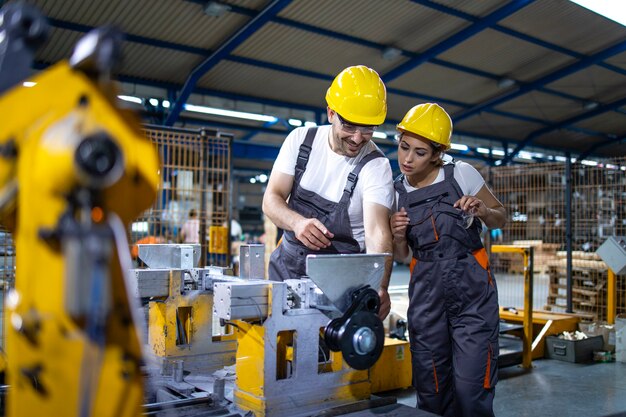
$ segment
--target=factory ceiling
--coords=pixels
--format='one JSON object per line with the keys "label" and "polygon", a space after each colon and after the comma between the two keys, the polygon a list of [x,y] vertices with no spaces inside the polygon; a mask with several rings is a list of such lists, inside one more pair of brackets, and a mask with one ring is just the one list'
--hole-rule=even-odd
{"label": "factory ceiling", "polygon": [[[451,114],[456,132],[452,142],[470,147],[456,152],[491,163],[517,161],[520,153],[541,149],[545,155],[571,153],[573,157],[599,159],[626,154],[626,27],[566,0],[313,0],[231,0],[218,2],[202,0],[30,0],[47,16],[52,27],[50,39],[37,53],[37,69],[69,57],[77,40],[94,27],[111,24],[125,32],[123,64],[114,72],[125,95],[140,97],[149,123],[193,127],[205,124],[234,134],[234,160],[272,160],[289,130],[302,121],[325,123],[325,92],[335,75],[346,66],[362,64],[375,68],[387,85],[389,106],[388,119],[381,130],[389,135],[375,140],[393,158],[395,125],[409,108],[421,102],[438,102]],[[198,113],[191,110],[190,104],[270,116],[268,120],[256,121]],[[502,151],[497,156],[482,148]]]}

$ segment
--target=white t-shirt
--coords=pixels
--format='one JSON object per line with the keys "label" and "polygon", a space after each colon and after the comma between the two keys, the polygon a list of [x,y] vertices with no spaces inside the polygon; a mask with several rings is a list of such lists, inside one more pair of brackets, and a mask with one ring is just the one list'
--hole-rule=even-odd
{"label": "white t-shirt", "polygon": [[[348,175],[362,158],[378,147],[371,140],[365,145],[357,157],[351,158],[337,154],[330,147],[328,140],[332,125],[319,126],[314,140],[306,169],[302,177],[300,185],[307,190],[312,191],[330,201],[337,202],[341,199]],[[370,161],[361,169],[349,208],[349,216],[354,238],[358,241],[362,250],[365,248],[364,239],[363,202],[377,203],[391,210],[394,196],[392,174],[389,159],[382,157]],[[289,175],[295,175],[295,168],[299,149],[305,138],[308,128],[302,128],[294,129],[284,141],[272,170]]]}
{"label": "white t-shirt", "polygon": [[[478,193],[485,183],[484,179],[480,173],[471,165],[463,161],[455,160],[454,177],[461,189],[463,195],[469,195],[474,196]],[[431,185],[444,181],[445,176],[444,169],[441,167],[437,176]],[[404,176],[403,183],[408,193],[419,189],[410,185]],[[452,159],[449,155],[444,155],[444,163],[450,162]],[[396,193],[396,203],[398,200],[398,193]]]}
{"label": "white t-shirt", "polygon": [[191,218],[186,221],[183,225],[181,229],[181,233],[184,233],[184,243],[199,243],[199,219],[195,218]]}

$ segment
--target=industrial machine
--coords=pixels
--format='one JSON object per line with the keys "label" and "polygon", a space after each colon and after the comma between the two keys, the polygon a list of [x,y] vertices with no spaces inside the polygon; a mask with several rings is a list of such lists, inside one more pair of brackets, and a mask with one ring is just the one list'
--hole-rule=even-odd
{"label": "industrial machine", "polygon": [[[307,263],[308,279],[273,282],[264,279],[264,247],[260,245],[242,245],[241,250],[241,276],[233,277],[227,268],[213,267],[197,268],[199,245],[139,245],[139,256],[149,268],[132,270],[137,284],[137,294],[143,299],[149,298],[149,348],[155,356],[159,372],[151,377],[157,388],[157,401],[189,399],[192,393],[198,398],[222,398],[220,384],[226,384],[216,371],[233,364],[236,377],[230,387],[233,410],[252,411],[255,416],[304,416],[330,408],[371,399],[371,386],[367,369],[375,363],[383,350],[384,332],[382,323],[376,315],[379,305],[378,294],[374,289],[381,283],[385,255],[345,255],[310,257]],[[220,325],[219,336],[212,335],[219,320]],[[213,401],[210,408],[224,407]]]}
{"label": "industrial machine", "polygon": [[109,75],[119,55],[119,33],[106,28],[90,33],[79,43],[68,62],[61,62],[29,79],[35,48],[46,38],[48,24],[35,8],[13,3],[2,8],[0,20],[0,115],[0,222],[14,235],[16,248],[16,287],[7,297],[5,308],[8,390],[7,416],[138,416],[143,403],[142,346],[134,326],[138,321],[126,277],[131,266],[126,233],[129,222],[150,206],[156,194],[158,178],[158,158],[154,148],[143,136],[137,120],[117,107],[117,99]]}

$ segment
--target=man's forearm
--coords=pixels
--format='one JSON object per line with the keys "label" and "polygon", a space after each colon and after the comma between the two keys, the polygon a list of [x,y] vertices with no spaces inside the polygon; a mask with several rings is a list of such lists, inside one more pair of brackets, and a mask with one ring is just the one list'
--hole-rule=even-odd
{"label": "man's forearm", "polygon": [[275,195],[267,195],[263,201],[263,212],[276,226],[284,230],[293,231],[297,221],[303,219],[301,215],[289,208],[286,201],[279,196]]}
{"label": "man's forearm", "polygon": [[385,258],[384,272],[381,284],[381,288],[388,289],[393,263],[393,248],[392,244],[391,233],[386,233],[385,231],[381,231],[375,239],[366,239],[366,243],[367,253],[388,253],[391,255]]}

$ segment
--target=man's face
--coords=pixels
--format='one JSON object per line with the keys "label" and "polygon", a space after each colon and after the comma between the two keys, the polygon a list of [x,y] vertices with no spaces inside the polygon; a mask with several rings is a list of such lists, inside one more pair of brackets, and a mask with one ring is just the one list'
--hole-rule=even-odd
{"label": "man's face", "polygon": [[342,119],[340,115],[332,110],[328,108],[328,118],[332,125],[331,138],[331,149],[338,154],[350,157],[356,157],[364,146],[370,141],[377,126],[368,126],[356,125]]}

